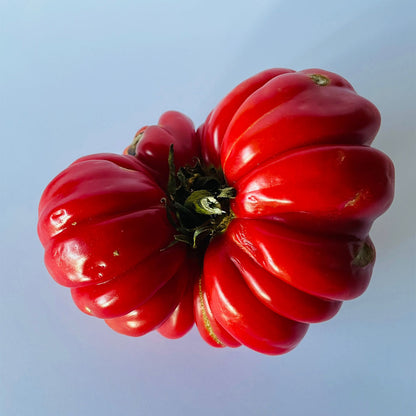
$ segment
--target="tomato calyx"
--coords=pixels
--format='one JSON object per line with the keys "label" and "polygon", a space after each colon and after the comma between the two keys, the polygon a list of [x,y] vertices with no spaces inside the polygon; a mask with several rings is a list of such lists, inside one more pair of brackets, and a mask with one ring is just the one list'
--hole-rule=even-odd
{"label": "tomato calyx", "polygon": [[194,248],[205,248],[211,239],[217,234],[225,232],[234,215],[230,208],[230,199],[235,198],[236,194],[235,189],[227,185],[223,171],[212,166],[204,166],[197,157],[194,166],[183,166],[176,171],[173,146],[171,144],[168,157],[169,169],[169,176],[167,188],[167,197],[165,201],[168,219],[178,232],[174,237],[175,241],[171,243],[183,242]]}

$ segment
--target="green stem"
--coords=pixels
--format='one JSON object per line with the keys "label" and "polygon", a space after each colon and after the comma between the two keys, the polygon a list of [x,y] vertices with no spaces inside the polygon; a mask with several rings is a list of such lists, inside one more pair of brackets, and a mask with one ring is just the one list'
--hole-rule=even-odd
{"label": "green stem", "polygon": [[227,185],[223,173],[212,167],[205,167],[198,159],[194,166],[181,167],[176,173],[173,144],[171,144],[168,157],[169,173],[167,188],[168,197],[166,203],[168,219],[178,232],[175,236],[175,242],[185,242],[193,248],[198,248],[205,245],[214,236],[225,231],[234,216],[230,208],[230,200],[236,196],[235,189]]}

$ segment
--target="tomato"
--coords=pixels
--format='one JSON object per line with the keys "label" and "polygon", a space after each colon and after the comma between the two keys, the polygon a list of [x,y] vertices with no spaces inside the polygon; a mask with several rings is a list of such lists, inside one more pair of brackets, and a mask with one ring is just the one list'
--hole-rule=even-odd
{"label": "tomato", "polygon": [[[150,145],[151,149],[145,154],[146,165],[136,158],[128,155],[100,154],[80,158],[57,176],[47,187],[42,196],[39,207],[38,235],[45,248],[45,263],[48,270],[57,282],[70,288],[74,302],[83,312],[106,320],[109,326],[118,331],[132,335],[139,335],[157,328],[169,318],[173,327],[167,330],[172,338],[185,334],[193,325],[193,297],[188,295],[200,263],[190,269],[189,264],[196,261],[187,252],[187,247],[182,244],[170,246],[175,232],[166,215],[166,193],[158,184],[167,169],[159,168],[159,158],[167,159],[169,149],[160,145],[164,139],[175,142],[177,156],[185,163],[190,163],[199,150],[199,145],[193,124],[187,117],[177,113],[169,113],[160,119],[162,127],[149,128],[149,133],[159,129],[161,133]],[[147,142],[145,137],[142,144],[148,150]],[[172,322],[171,314],[177,317]]]}
{"label": "tomato", "polygon": [[238,85],[212,111],[196,132],[192,121],[182,114],[172,111],[163,114],[157,125],[141,128],[123,155],[99,154],[78,159],[54,179],[43,192],[39,207],[38,233],[45,250],[46,267],[57,282],[70,288],[75,304],[86,313],[103,319],[114,331],[131,336],[140,336],[154,329],[167,338],[179,338],[186,334],[195,323],[203,339],[214,347],[238,347],[242,345],[264,354],[283,354],[295,348],[304,336],[310,324],[325,321],[335,316],[344,301],[359,297],[368,288],[375,260],[375,248],[369,236],[372,222],[389,208],[394,194],[394,166],[386,155],[370,146],[380,127],[380,114],[373,104],[356,93],[351,85],[339,75],[319,69],[299,71],[278,68],[261,72]]}

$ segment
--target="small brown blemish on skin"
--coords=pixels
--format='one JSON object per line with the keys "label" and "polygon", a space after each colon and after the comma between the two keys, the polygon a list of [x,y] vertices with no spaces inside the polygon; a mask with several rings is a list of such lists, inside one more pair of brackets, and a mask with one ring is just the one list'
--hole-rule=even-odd
{"label": "small brown blemish on skin", "polygon": [[374,246],[372,246],[369,242],[365,242],[359,250],[356,255],[352,261],[352,265],[359,267],[365,267],[369,264],[374,262],[375,258],[375,251]]}
{"label": "small brown blemish on skin", "polygon": [[120,255],[118,250],[114,250],[116,251],[113,251],[113,256],[119,256]]}
{"label": "small brown blemish on skin", "polygon": [[361,192],[357,192],[355,196],[349,201],[344,205],[344,207],[353,206],[358,202],[361,197]]}
{"label": "small brown blemish on skin", "polygon": [[338,151],[337,152],[337,160],[338,164],[342,164],[346,158],[346,153],[344,151],[340,150]]}
{"label": "small brown blemish on skin", "polygon": [[325,86],[329,84],[330,83],[330,79],[327,77],[321,74],[312,74],[308,76],[312,79],[314,83],[320,86]]}
{"label": "small brown blemish on skin", "polygon": [[220,345],[224,345],[219,339],[214,332],[212,327],[209,321],[206,311],[203,297],[202,284],[202,279],[200,279],[199,282],[199,298],[201,306],[201,311],[204,324],[205,327],[207,331],[210,336],[216,343]]}
{"label": "small brown blemish on skin", "polygon": [[118,166],[119,168],[123,170],[133,172],[137,172],[135,170],[127,168],[122,166]]}
{"label": "small brown blemish on skin", "polygon": [[128,155],[136,156],[136,151],[137,145],[142,138],[144,131],[142,131],[136,135],[133,140],[133,141],[127,150]]}
{"label": "small brown blemish on skin", "polygon": [[77,222],[72,222],[71,225],[73,226],[77,225]]}

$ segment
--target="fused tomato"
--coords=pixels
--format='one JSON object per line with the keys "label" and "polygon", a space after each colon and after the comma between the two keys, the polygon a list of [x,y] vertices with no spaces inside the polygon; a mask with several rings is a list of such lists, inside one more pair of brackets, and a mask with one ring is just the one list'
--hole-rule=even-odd
{"label": "fused tomato", "polygon": [[154,329],[167,338],[179,338],[186,334],[195,323],[203,339],[214,347],[237,347],[244,345],[258,352],[274,355],[288,352],[301,341],[310,324],[330,320],[339,310],[343,301],[359,297],[368,287],[375,260],[375,249],[369,234],[373,221],[388,209],[393,199],[394,167],[386,155],[370,146],[380,127],[380,114],[374,105],[356,93],[350,84],[340,76],[320,69],[298,71],[278,68],[261,72],[238,85],[216,106],[196,132],[192,122],[183,114],[172,111],[163,114],[157,125],[142,127],[123,155],[101,154],[84,157],[74,162],[48,185],[40,200],[38,233],[45,250],[45,264],[57,283],[70,287],[74,302],[84,312],[103,319],[115,331],[132,336],[140,336]]}

